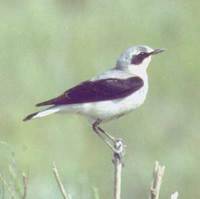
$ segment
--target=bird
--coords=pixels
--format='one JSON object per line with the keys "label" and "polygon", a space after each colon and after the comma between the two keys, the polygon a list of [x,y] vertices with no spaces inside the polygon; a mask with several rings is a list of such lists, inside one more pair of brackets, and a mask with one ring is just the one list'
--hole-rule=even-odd
{"label": "bird", "polygon": [[37,108],[43,106],[47,108],[24,117],[23,121],[28,121],[37,118],[41,118],[56,113],[74,113],[82,115],[88,118],[93,129],[113,151],[114,150],[111,141],[115,142],[115,138],[109,134],[100,127],[100,124],[119,118],[129,113],[143,104],[147,95],[149,87],[147,69],[153,56],[165,51],[163,48],[158,48],[154,49],[146,45],[136,45],[125,50],[118,58],[114,67],[90,79],[82,82],[67,90],[59,96],[43,102],[36,104]]}

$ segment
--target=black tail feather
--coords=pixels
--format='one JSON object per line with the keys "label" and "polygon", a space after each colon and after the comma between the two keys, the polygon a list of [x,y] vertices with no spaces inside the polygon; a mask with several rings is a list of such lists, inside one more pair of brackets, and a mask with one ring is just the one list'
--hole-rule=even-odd
{"label": "black tail feather", "polygon": [[52,105],[52,102],[46,101],[44,102],[42,102],[35,105],[35,106],[39,107],[40,106],[45,106]]}
{"label": "black tail feather", "polygon": [[27,116],[23,119],[23,121],[27,121],[32,119],[34,116],[38,114],[38,112],[34,112],[36,113],[33,113]]}

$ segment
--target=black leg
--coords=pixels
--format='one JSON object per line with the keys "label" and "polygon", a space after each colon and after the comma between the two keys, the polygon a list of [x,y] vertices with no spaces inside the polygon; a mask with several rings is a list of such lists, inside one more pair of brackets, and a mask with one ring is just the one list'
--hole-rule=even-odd
{"label": "black leg", "polygon": [[95,133],[98,129],[98,133],[100,131],[102,133],[109,139],[114,143],[115,143],[116,139],[112,136],[109,134],[104,130],[100,127],[99,126],[100,122],[101,124],[101,120],[98,119],[98,121],[97,119],[93,125],[93,131],[95,127],[96,128]]}
{"label": "black leg", "polygon": [[109,134],[104,130],[100,127],[99,126],[97,127],[99,131],[100,131],[109,139],[113,142],[115,142],[116,139],[112,136]]}
{"label": "black leg", "polygon": [[114,142],[115,139],[111,136],[109,134],[105,133],[105,131],[98,126],[101,122],[101,120],[96,120],[92,125],[93,130],[96,132],[96,133],[104,142],[106,144],[113,150],[111,151],[115,151],[115,149],[112,142],[111,144],[110,141],[103,136],[102,133],[108,138],[112,140]]}

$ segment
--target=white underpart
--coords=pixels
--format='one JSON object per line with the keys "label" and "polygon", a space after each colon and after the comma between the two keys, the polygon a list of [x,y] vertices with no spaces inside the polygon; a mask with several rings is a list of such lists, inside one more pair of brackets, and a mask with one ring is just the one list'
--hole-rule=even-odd
{"label": "white underpart", "polygon": [[32,119],[43,117],[45,117],[46,116],[60,111],[60,108],[58,107],[53,107],[48,109],[38,112],[35,116],[34,115]]}

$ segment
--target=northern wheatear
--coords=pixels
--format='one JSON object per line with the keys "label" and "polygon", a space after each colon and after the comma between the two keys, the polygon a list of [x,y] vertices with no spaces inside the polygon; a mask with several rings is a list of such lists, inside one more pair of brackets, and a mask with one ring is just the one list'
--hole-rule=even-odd
{"label": "northern wheatear", "polygon": [[[23,120],[25,121],[46,116],[55,113],[63,112],[70,113],[77,113],[88,117],[92,123],[93,130],[102,138],[102,134],[106,135],[108,139],[114,140],[114,138],[108,134],[101,128],[99,126],[100,123],[118,118],[142,105],[146,97],[148,90],[148,80],[147,69],[153,55],[155,55],[164,51],[164,49],[153,49],[144,45],[137,45],[139,46],[134,46],[125,50],[117,60],[115,67],[101,74],[79,84],[66,91],[61,95],[55,98],[37,104],[36,106],[48,106],[48,108],[29,115]],[[108,145],[112,147],[110,143],[103,138]]]}

